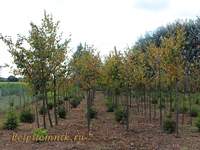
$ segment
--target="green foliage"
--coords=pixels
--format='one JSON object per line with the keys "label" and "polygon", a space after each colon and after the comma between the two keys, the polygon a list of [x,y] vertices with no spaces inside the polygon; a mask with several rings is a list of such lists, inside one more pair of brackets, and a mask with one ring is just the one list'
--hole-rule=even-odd
{"label": "green foliage", "polygon": [[22,109],[19,115],[20,122],[29,123],[33,123],[35,119],[35,114],[31,112],[31,111],[30,107],[29,109]]}
{"label": "green foliage", "polygon": [[176,121],[170,120],[171,119],[167,119],[163,121],[163,126],[164,132],[171,133],[175,131],[176,127]]}
{"label": "green foliage", "polygon": [[42,135],[44,140],[46,138],[44,137],[48,136],[47,130],[43,130],[43,132],[39,127],[38,129],[34,129],[35,135],[34,133],[35,138],[38,134],[38,138],[37,137],[36,142],[40,142],[38,141],[42,142],[45,141],[43,140],[44,141],[39,140],[39,139]]}
{"label": "green foliage", "polygon": [[85,98],[85,95],[83,91],[81,94],[82,98]]}
{"label": "green foliage", "polygon": [[[91,106],[90,109],[90,118],[92,119],[96,117],[98,113],[95,107],[93,106]],[[86,115],[87,117],[87,106],[85,110]]]}
{"label": "green foliage", "polygon": [[54,102],[52,101],[50,101],[48,102],[49,110],[52,110],[54,106]]}
{"label": "green foliage", "polygon": [[70,100],[70,105],[71,103],[72,108],[76,108],[80,103],[82,99],[82,95],[78,95],[76,96]]}
{"label": "green foliage", "polygon": [[16,110],[9,110],[5,116],[5,122],[3,122],[3,128],[5,129],[12,130],[16,129],[19,125],[19,122],[18,117],[16,113]]}
{"label": "green foliage", "polygon": [[14,99],[12,97],[12,100],[7,103],[12,107],[14,106]]}
{"label": "green foliage", "polygon": [[7,79],[8,82],[18,82],[18,78],[17,78],[14,76],[10,75]]}
{"label": "green foliage", "polygon": [[69,97],[67,96],[63,99],[66,101],[70,100],[69,99]]}
{"label": "green foliage", "polygon": [[179,113],[183,113],[184,111],[184,113],[188,112],[189,108],[189,102],[187,100],[184,105],[184,108],[183,106],[183,102],[181,103],[179,103],[178,107]]}
{"label": "green foliage", "polygon": [[77,99],[73,98],[70,100],[70,106],[71,104],[72,108],[76,108],[78,106],[78,102]]}
{"label": "green foliage", "polygon": [[113,112],[114,108],[113,102],[111,100],[107,100],[106,102],[105,100],[105,105],[106,105],[108,109],[107,108],[107,112]]}
{"label": "green foliage", "polygon": [[197,128],[198,128],[198,132],[200,132],[200,118],[196,118],[198,119],[194,122]]}
{"label": "green foliage", "polygon": [[199,110],[196,105],[192,105],[191,108],[191,116],[193,117],[197,117],[198,115]]}
{"label": "green foliage", "polygon": [[165,102],[166,99],[164,95],[162,93],[161,97],[161,101],[164,102]]}
{"label": "green foliage", "polygon": [[[39,109],[39,114],[43,115],[43,105],[41,105],[37,108]],[[47,107],[45,105],[45,115],[47,112]]]}
{"label": "green foliage", "polygon": [[41,93],[38,95],[38,99],[41,100],[43,99],[43,95]]}
{"label": "green foliage", "polygon": [[[165,106],[165,102],[161,101],[161,108],[165,108],[166,104]],[[159,101],[158,108],[160,108],[160,103]]]}
{"label": "green foliage", "polygon": [[158,104],[158,100],[156,98],[152,98],[151,101],[152,104]]}
{"label": "green foliage", "polygon": [[59,100],[57,103],[60,105],[61,105],[65,102],[63,100]]}
{"label": "green foliage", "polygon": [[170,119],[172,118],[172,114],[171,112],[168,114],[165,115]]}
{"label": "green foliage", "polygon": [[1,82],[0,85],[1,92],[2,96],[9,96],[10,92],[10,87],[11,89],[11,95],[15,95],[20,96],[20,88],[24,87],[23,88],[23,90],[22,88],[21,93],[23,93],[27,95],[28,91],[29,90],[25,90],[27,89],[27,84],[22,82]]}
{"label": "green foliage", "polygon": [[125,118],[126,118],[126,109],[124,114],[122,107],[121,109],[121,107],[120,107],[114,111],[115,119],[118,123],[119,122],[122,120],[123,116],[123,113]]}
{"label": "green foliage", "polygon": [[98,113],[95,107],[92,106],[90,109],[90,118],[92,119],[96,117]]}
{"label": "green foliage", "polygon": [[67,112],[65,108],[66,107],[62,107],[59,111],[58,115],[59,115],[60,118],[65,119],[66,117],[66,112]]}
{"label": "green foliage", "polygon": [[77,102],[78,102],[79,105],[82,99],[82,95],[78,95],[75,97]]}

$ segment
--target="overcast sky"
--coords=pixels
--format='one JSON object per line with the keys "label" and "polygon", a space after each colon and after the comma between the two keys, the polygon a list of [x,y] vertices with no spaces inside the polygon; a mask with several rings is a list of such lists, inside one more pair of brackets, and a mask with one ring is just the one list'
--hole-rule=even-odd
{"label": "overcast sky", "polygon": [[[116,46],[118,50],[122,51],[127,45],[132,46],[138,38],[147,31],[154,31],[157,27],[171,23],[178,19],[196,19],[196,16],[200,16],[200,2],[196,0],[143,0],[36,0],[32,1],[28,0],[0,0],[0,17],[1,21],[0,26],[0,32],[4,35],[10,35],[15,43],[18,32],[19,33],[28,36],[28,32],[30,29],[30,21],[38,25],[41,25],[42,21],[40,20],[44,18],[44,8],[48,14],[52,13],[54,22],[55,23],[60,19],[60,27],[59,31],[63,33],[63,39],[69,38],[70,33],[72,42],[68,45],[75,50],[77,46],[80,42],[94,45],[100,52],[102,57],[107,54]],[[10,64],[13,60],[11,56],[7,50],[7,46],[0,40],[0,65],[6,63]],[[1,77],[9,77],[9,68],[2,70]]]}

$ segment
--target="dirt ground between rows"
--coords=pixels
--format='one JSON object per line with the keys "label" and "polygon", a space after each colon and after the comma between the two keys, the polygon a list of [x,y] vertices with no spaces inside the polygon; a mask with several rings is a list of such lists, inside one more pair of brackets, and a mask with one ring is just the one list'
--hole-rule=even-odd
{"label": "dirt ground between rows", "polygon": [[[182,116],[180,113],[179,120],[179,137],[176,137],[176,133],[168,134],[164,133],[160,127],[159,112],[158,107],[156,113],[157,115],[156,120],[153,120],[154,117],[152,112],[152,121],[149,121],[149,108],[146,112],[146,118],[144,112],[142,116],[141,107],[139,114],[134,104],[132,105],[130,115],[130,130],[128,135],[125,124],[121,124],[116,121],[112,112],[108,112],[104,102],[105,100],[101,91],[97,91],[95,96],[94,105],[98,112],[97,118],[91,120],[90,129],[90,139],[87,138],[88,131],[87,130],[87,120],[85,116],[85,110],[87,103],[86,98],[81,101],[77,108],[72,108],[67,115],[66,119],[59,119],[59,125],[52,128],[54,129],[50,129],[49,124],[48,117],[46,114],[46,119],[48,134],[54,136],[68,135],[69,136],[68,140],[64,141],[49,141],[43,142],[27,141],[27,143],[24,141],[12,141],[13,134],[18,137],[26,135],[31,136],[34,134],[33,129],[37,128],[36,119],[34,123],[20,123],[20,126],[16,129],[12,131],[0,129],[0,149],[3,150],[50,150],[48,149],[57,150],[70,150],[75,149],[79,150],[86,149],[97,150],[95,149],[126,150],[132,149],[157,150],[174,150],[180,149],[184,150],[195,149],[200,149],[200,136],[195,126],[189,126],[189,119],[188,115],[184,120],[185,123],[182,126],[181,122]],[[41,129],[43,129],[43,119],[41,114],[39,120]],[[51,115],[53,123],[54,123],[53,111],[51,111]],[[163,120],[166,119],[166,115],[163,115]],[[173,118],[175,119],[175,114],[173,114]],[[193,121],[197,120],[193,117]],[[153,103],[152,105],[152,109],[153,111]],[[1,124],[3,120],[2,118]],[[75,140],[75,136],[77,137]]]}

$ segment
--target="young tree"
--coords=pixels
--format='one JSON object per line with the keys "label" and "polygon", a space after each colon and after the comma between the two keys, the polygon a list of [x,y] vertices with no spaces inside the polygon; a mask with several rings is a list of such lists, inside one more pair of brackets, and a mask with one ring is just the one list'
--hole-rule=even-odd
{"label": "young tree", "polygon": [[184,48],[185,43],[184,42],[184,36],[185,32],[184,31],[184,27],[182,28],[178,25],[176,32],[177,30],[177,32],[172,35],[168,38],[165,38],[162,43],[161,45],[162,51],[161,56],[162,54],[163,64],[165,66],[169,66],[167,67],[162,68],[165,69],[169,75],[170,77],[171,75],[173,81],[175,78],[176,88],[176,134],[178,134],[178,96],[177,91],[178,93],[177,84],[177,83],[180,77],[183,72],[183,68],[182,67],[184,62],[183,62],[181,53]]}
{"label": "young tree", "polygon": [[[41,84],[42,89],[41,89],[43,97],[43,117],[44,127],[46,130],[45,115],[45,100],[44,93],[46,88],[46,84],[49,79],[50,75],[54,73],[61,65],[65,60],[68,46],[67,46],[70,41],[70,39],[65,40],[64,43],[60,44],[62,34],[59,36],[57,36],[57,31],[59,28],[59,21],[54,24],[53,22],[52,15],[47,15],[45,10],[44,13],[44,19],[42,19],[42,26],[38,26],[31,22],[31,31],[29,31],[30,36],[26,37],[18,34],[18,38],[15,45],[13,43],[11,37],[2,37],[3,41],[9,46],[9,51],[14,58],[14,62],[17,66],[17,69],[13,73],[18,74],[25,76],[29,76],[28,77],[33,84],[37,81],[36,85]],[[24,49],[23,44],[25,40],[30,46],[29,50],[25,48]]]}

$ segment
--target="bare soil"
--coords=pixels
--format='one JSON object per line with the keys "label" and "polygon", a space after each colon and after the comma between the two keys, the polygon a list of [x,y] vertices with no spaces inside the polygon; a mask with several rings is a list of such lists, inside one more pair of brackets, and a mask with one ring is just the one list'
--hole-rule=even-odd
{"label": "bare soil", "polygon": [[[49,124],[48,117],[46,114],[46,119],[48,134],[54,136],[68,135],[70,139],[63,141],[48,141],[44,142],[28,141],[26,142],[22,140],[18,141],[12,141],[13,134],[18,137],[20,136],[24,137],[25,132],[27,136],[33,136],[34,132],[32,130],[37,128],[36,119],[34,123],[20,123],[19,127],[13,131],[5,130],[1,127],[0,130],[0,150],[27,150],[25,149],[33,150],[46,150],[50,149],[57,150],[76,150],[89,149],[94,150],[98,149],[123,150],[135,149],[154,150],[179,150],[177,149],[187,150],[200,149],[200,136],[195,125],[191,126],[189,124],[189,116],[185,114],[184,124],[182,124],[182,114],[179,114],[179,134],[177,137],[175,133],[169,134],[164,133],[162,128],[160,126],[160,116],[158,107],[156,113],[156,120],[154,120],[154,115],[152,110],[152,120],[150,122],[149,115],[149,109],[146,110],[146,118],[144,111],[142,116],[141,107],[139,113],[138,113],[136,105],[131,106],[130,116],[129,135],[126,129],[126,125],[117,122],[114,117],[114,113],[110,112],[107,112],[107,109],[104,103],[105,100],[102,93],[99,91],[96,92],[96,97],[94,101],[94,106],[97,110],[98,114],[96,118],[91,120],[90,129],[90,137],[88,140],[87,136],[88,132],[87,127],[87,120],[85,116],[85,110],[87,103],[86,98],[82,100],[78,107],[70,110],[67,115],[66,119],[59,119],[59,126],[54,126],[51,130]],[[40,124],[40,128],[43,129],[43,119],[41,114],[39,117]],[[52,109],[51,114],[53,123],[55,123]],[[163,120],[167,119],[166,115],[164,115],[164,109],[163,111]],[[193,117],[193,123],[197,118]],[[175,121],[175,114],[173,114],[173,118]],[[1,117],[1,124],[4,120]],[[151,104],[153,111],[153,103],[152,106]]]}

